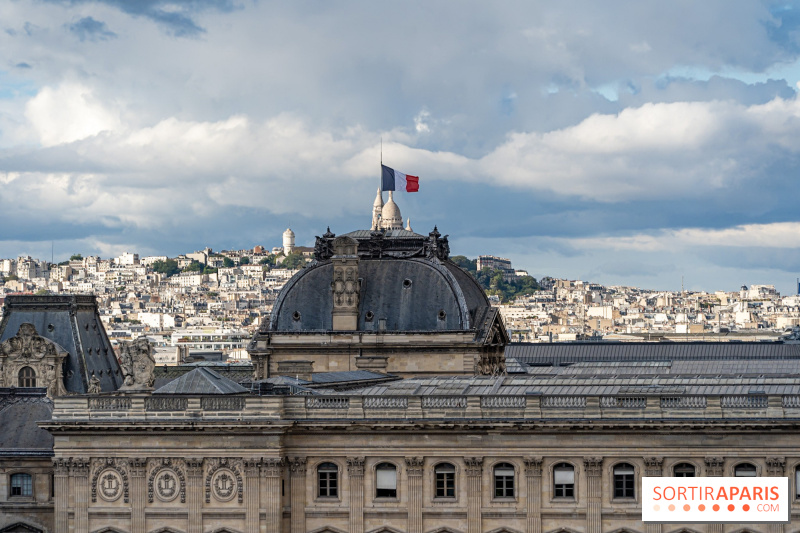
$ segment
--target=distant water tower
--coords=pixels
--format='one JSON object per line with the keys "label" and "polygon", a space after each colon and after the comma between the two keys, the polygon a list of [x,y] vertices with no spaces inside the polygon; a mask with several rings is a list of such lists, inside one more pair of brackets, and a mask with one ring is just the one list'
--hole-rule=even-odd
{"label": "distant water tower", "polygon": [[291,253],[295,245],[295,235],[293,231],[288,227],[283,234],[283,249],[285,256]]}

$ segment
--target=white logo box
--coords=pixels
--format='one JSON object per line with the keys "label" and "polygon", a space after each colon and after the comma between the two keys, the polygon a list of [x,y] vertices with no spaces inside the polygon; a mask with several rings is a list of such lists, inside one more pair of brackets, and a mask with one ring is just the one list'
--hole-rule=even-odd
{"label": "white logo box", "polygon": [[642,477],[642,521],[649,523],[789,523],[790,509],[789,479],[785,477]]}

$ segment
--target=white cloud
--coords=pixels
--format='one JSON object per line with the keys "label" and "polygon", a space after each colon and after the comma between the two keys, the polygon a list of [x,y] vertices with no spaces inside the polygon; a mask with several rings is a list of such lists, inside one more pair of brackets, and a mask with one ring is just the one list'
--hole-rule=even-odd
{"label": "white cloud", "polygon": [[46,87],[39,91],[35,97],[27,102],[25,114],[32,127],[36,131],[43,146],[49,146],[76,141],[105,132],[113,132],[120,127],[120,117],[94,97],[91,90],[84,85],[73,83],[65,83],[56,88]]}

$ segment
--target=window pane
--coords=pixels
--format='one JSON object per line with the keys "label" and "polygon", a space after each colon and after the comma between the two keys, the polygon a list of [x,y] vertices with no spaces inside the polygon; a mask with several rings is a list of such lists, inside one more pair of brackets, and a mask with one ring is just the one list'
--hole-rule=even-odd
{"label": "window pane", "polygon": [[379,489],[396,489],[396,470],[392,467],[378,467],[376,470],[376,487]]}
{"label": "window pane", "polygon": [[756,477],[757,473],[755,466],[748,464],[738,465],[735,469],[735,477]]}
{"label": "window pane", "polygon": [[496,468],[495,471],[495,475],[498,476],[508,476],[513,477],[514,475],[514,471],[513,469],[505,468]]}
{"label": "window pane", "polygon": [[627,466],[620,466],[615,468],[614,471],[615,475],[632,475],[634,474],[634,470],[633,468],[626,465]]}
{"label": "window pane", "polygon": [[569,467],[556,467],[554,470],[554,480],[555,484],[574,484],[574,472],[573,468]]}

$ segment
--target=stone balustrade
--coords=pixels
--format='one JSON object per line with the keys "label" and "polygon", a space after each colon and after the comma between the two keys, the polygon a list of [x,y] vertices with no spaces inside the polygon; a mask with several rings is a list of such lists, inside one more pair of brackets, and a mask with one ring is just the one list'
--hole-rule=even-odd
{"label": "stone balustrade", "polygon": [[366,419],[491,419],[499,417],[506,419],[569,419],[602,418],[612,419],[749,418],[800,419],[800,396],[752,394],[746,395],[650,395],[584,396],[527,394],[523,395],[450,396],[442,395],[421,396],[417,395],[349,396],[345,394],[302,396],[232,396],[168,397],[143,394],[122,395],[70,396],[56,399],[53,419],[58,421],[82,419],[104,419],[117,418],[150,420],[211,419],[241,420]]}

